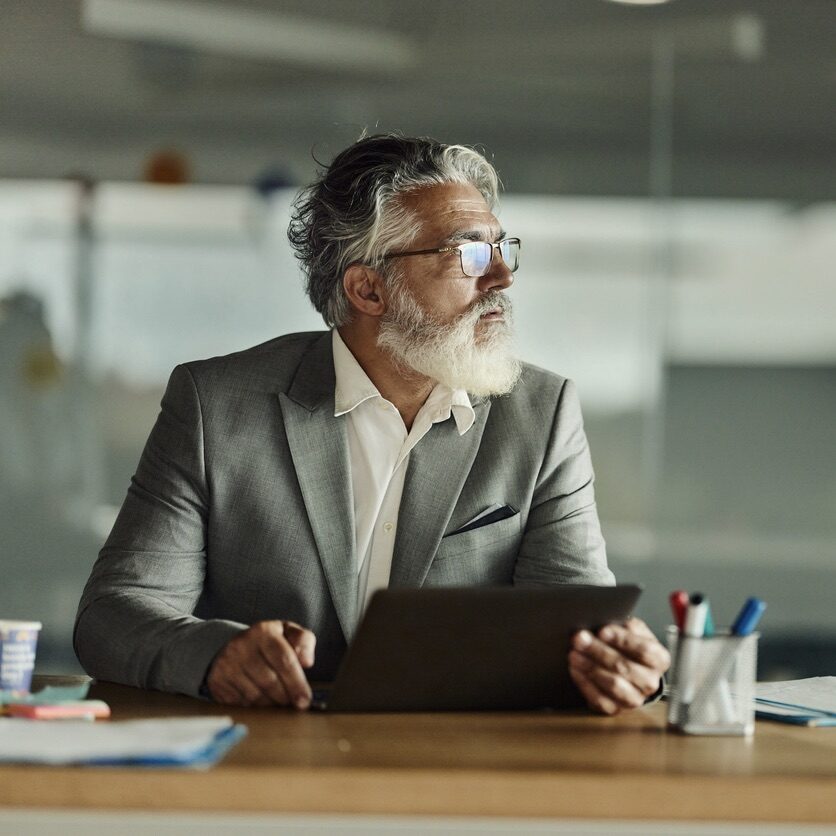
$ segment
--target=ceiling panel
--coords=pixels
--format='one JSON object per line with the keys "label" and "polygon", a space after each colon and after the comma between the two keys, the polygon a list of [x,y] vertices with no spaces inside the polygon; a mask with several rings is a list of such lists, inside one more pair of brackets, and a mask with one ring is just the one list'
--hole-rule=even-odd
{"label": "ceiling panel", "polygon": [[[507,157],[506,166],[527,190],[569,188],[590,193],[644,193],[647,185],[654,44],[669,43],[674,51],[673,132],[676,159],[675,188],[686,194],[756,187],[759,196],[820,197],[836,192],[832,141],[836,133],[836,5],[830,0],[749,0],[676,0],[664,6],[631,8],[600,0],[555,0],[544,2],[484,0],[477,7],[455,0],[428,0],[421,4],[396,0],[214,0],[203,4],[232,14],[257,12],[272,19],[350,26],[354,32],[390,32],[415,48],[417,68],[387,70],[278,58],[272,60],[175,47],[157,40],[93,35],[82,28],[81,0],[5,0],[0,11],[0,175],[55,176],[65,172],[73,152],[95,176],[137,177],[136,156],[166,144],[179,146],[195,157],[195,177],[229,183],[278,161],[304,179],[311,165],[300,162],[316,142],[340,148],[365,127],[437,134],[448,141],[480,142]],[[107,165],[97,169],[96,152],[116,142],[133,149],[121,171],[110,150]],[[204,168],[200,160],[223,159],[232,148],[251,157],[250,163]],[[43,150],[33,171],[30,148],[33,142]],[[551,166],[565,173],[538,175],[538,169]],[[785,171],[798,170],[797,189]]]}

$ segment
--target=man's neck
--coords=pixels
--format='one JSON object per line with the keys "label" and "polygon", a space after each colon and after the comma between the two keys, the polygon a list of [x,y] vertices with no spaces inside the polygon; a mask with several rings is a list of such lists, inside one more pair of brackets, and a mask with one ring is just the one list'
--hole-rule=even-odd
{"label": "man's neck", "polygon": [[412,371],[405,371],[377,346],[376,335],[372,330],[349,324],[337,329],[343,341],[383,398],[391,402],[397,408],[409,432],[416,416],[437,383],[431,379]]}

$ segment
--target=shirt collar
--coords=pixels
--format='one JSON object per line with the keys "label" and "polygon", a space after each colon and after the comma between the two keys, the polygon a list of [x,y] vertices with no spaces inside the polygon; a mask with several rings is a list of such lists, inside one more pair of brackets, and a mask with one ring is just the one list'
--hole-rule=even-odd
{"label": "shirt collar", "polygon": [[[382,397],[379,392],[342,339],[337,330],[333,328],[332,335],[333,354],[336,381],[335,394],[335,417],[347,414],[369,399]],[[445,420],[453,415],[460,436],[470,429],[475,421],[475,413],[466,391],[462,389],[452,389],[447,385],[438,383],[431,392],[420,412],[430,413],[432,424]]]}
{"label": "shirt collar", "polygon": [[475,413],[465,390],[461,389],[452,389],[445,384],[437,383],[419,413],[419,417],[423,414],[428,414],[430,421],[436,423],[447,420],[452,415],[456,423],[458,432],[460,436],[469,430],[475,421]]}
{"label": "shirt collar", "polygon": [[332,329],[332,337],[333,355],[336,381],[335,394],[335,418],[348,413],[370,398],[381,397],[379,392],[364,371],[344,342],[336,329]]}

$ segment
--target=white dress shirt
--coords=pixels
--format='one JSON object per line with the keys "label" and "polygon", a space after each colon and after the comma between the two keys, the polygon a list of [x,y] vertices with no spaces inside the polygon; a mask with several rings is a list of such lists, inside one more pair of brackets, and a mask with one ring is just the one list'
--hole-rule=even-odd
{"label": "white dress shirt", "polygon": [[346,415],[355,526],[355,548],[358,576],[357,618],[361,617],[373,593],[388,586],[398,522],[399,510],[410,452],[435,424],[446,420],[453,415],[460,437],[471,428],[475,420],[475,414],[466,391],[441,384],[436,385],[419,411],[409,433],[395,405],[382,397],[335,329],[333,333],[333,353],[336,378],[335,417]]}

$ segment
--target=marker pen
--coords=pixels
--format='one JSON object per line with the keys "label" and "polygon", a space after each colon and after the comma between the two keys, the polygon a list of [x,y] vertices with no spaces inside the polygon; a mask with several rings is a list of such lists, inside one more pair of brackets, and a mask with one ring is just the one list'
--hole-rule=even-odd
{"label": "marker pen", "polygon": [[671,592],[669,598],[670,605],[674,620],[674,622],[681,634],[684,628],[685,616],[689,603],[688,593],[684,590],[678,589]]}
{"label": "marker pen", "polygon": [[681,645],[679,670],[678,670],[681,699],[680,717],[686,722],[690,705],[694,698],[696,684],[695,681],[696,665],[699,659],[700,643],[704,633],[706,616],[708,608],[707,602],[701,593],[694,593],[690,598],[685,617],[683,634],[680,638]]}
{"label": "marker pen", "polygon": [[732,635],[741,636],[746,636],[751,634],[755,629],[766,607],[766,603],[762,600],[755,597],[748,598],[733,624],[731,630]]}
{"label": "marker pen", "polygon": [[[722,679],[717,683],[716,692],[716,700],[710,701],[705,707],[707,711],[707,723],[716,723],[718,712],[723,723],[731,723],[734,719],[734,707],[727,681]],[[706,613],[703,638],[711,638],[715,636],[716,630],[709,601],[705,597]],[[700,708],[702,692],[696,692],[694,699],[689,707],[689,713],[692,714]],[[703,646],[703,651],[707,653],[707,648]]]}
{"label": "marker pen", "polygon": [[714,636],[716,631],[713,619],[710,604],[706,598],[706,617],[703,637],[710,637]]}
{"label": "marker pen", "polygon": [[705,631],[705,627],[709,609],[708,602],[703,594],[699,593],[694,593],[689,600],[689,605],[686,612],[683,631],[686,637],[699,638],[703,636]]}

